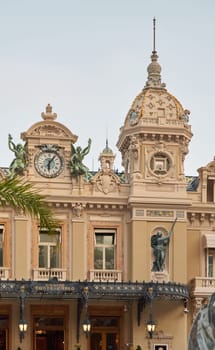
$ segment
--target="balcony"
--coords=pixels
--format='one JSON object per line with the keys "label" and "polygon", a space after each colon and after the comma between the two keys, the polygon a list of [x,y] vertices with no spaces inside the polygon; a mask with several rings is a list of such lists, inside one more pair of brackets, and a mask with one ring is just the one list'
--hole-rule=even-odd
{"label": "balcony", "polygon": [[101,270],[95,269],[97,270],[90,270],[89,273],[89,277],[90,281],[91,281],[100,282],[98,281],[105,282],[121,282],[122,280],[122,271],[120,270]]}
{"label": "balcony", "polygon": [[205,297],[210,296],[213,292],[214,294],[215,286],[215,277],[197,277],[191,280],[191,292],[192,296],[197,297]]}
{"label": "balcony", "polygon": [[10,269],[6,267],[0,267],[0,278],[1,280],[5,280],[9,279],[10,275]]}
{"label": "balcony", "polygon": [[53,278],[57,278],[58,280],[65,281],[66,279],[66,271],[65,269],[57,268],[48,269],[44,268],[33,269],[33,280],[42,281],[46,281]]}

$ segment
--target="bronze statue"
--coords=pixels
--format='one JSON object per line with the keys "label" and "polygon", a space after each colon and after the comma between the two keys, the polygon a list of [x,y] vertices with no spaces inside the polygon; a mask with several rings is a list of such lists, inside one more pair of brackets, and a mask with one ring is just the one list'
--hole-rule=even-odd
{"label": "bronze statue", "polygon": [[151,247],[153,248],[153,252],[155,259],[153,263],[152,271],[158,272],[164,270],[164,265],[166,256],[167,246],[168,248],[170,238],[173,233],[173,231],[177,218],[176,218],[172,225],[172,226],[168,234],[169,235],[163,236],[161,231],[159,230],[156,234],[152,235],[151,240]]}
{"label": "bronze statue", "polygon": [[198,313],[194,322],[192,326],[189,338],[188,346],[188,350],[214,350],[215,348],[215,293],[213,293],[209,301],[208,305],[204,306]]}
{"label": "bronze statue", "polygon": [[83,164],[83,160],[86,154],[87,155],[89,153],[91,145],[91,139],[89,138],[88,142],[88,146],[83,149],[79,146],[76,149],[72,143],[71,148],[71,153],[72,151],[71,158],[69,164],[71,170],[71,174],[76,177],[82,175],[87,179],[89,169]]}
{"label": "bronze statue", "polygon": [[14,176],[18,174],[22,174],[27,164],[27,155],[26,146],[21,144],[17,144],[17,145],[14,144],[12,136],[9,133],[8,138],[8,145],[10,150],[15,153],[15,158],[11,163],[9,167],[10,172],[11,176]]}

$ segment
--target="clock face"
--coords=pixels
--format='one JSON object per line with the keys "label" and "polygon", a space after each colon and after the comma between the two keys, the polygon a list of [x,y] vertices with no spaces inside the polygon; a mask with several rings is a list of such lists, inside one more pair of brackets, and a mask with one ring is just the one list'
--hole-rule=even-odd
{"label": "clock face", "polygon": [[53,151],[41,151],[36,155],[35,160],[35,167],[38,173],[42,176],[49,178],[55,177],[59,175],[62,172],[63,168],[63,160],[59,154],[57,152]]}

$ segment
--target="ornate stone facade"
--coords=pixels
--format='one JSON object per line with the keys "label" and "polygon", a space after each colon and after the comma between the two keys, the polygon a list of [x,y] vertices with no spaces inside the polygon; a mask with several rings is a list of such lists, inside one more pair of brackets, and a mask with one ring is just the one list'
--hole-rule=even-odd
{"label": "ornate stone facade", "polygon": [[[5,341],[4,350],[21,347],[25,350],[62,350],[67,350],[79,347],[90,350],[123,349],[130,344],[139,345],[143,349],[154,350],[163,345],[169,350],[185,350],[190,328],[197,311],[215,289],[215,241],[214,237],[215,199],[215,160],[199,169],[199,176],[187,179],[184,173],[184,163],[192,136],[189,111],[169,92],[161,81],[161,71],[157,53],[153,49],[146,85],[134,100],[121,128],[117,144],[122,157],[123,171],[119,173],[114,168],[115,157],[106,140],[106,148],[99,154],[100,168],[97,172],[90,171],[88,177],[81,176],[73,177],[69,167],[69,163],[77,136],[67,127],[58,122],[57,114],[52,112],[52,107],[48,105],[42,115],[43,120],[37,122],[20,135],[26,144],[28,152],[28,162],[23,178],[44,195],[60,224],[53,236],[48,236],[34,219],[17,214],[8,206],[0,209],[0,289],[1,295],[0,306],[1,336]],[[165,235],[169,232],[176,217],[177,221],[169,239],[162,271],[152,271],[155,256],[151,244],[151,236],[159,230]],[[22,340],[17,330],[20,318],[20,305],[30,327]],[[90,335],[86,338],[81,328],[85,315],[85,305],[92,326]],[[156,320],[157,328],[151,339],[145,328],[150,315]],[[8,174],[8,169],[0,169],[1,178]],[[154,290],[151,298],[147,293],[147,287]],[[24,291],[24,285],[31,287]],[[89,293],[85,295],[86,287]]]}

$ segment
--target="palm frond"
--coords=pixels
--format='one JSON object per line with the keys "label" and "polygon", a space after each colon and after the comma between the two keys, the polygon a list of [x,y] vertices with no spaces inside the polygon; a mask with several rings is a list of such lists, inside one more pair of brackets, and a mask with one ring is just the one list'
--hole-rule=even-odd
{"label": "palm frond", "polygon": [[32,184],[23,181],[17,177],[7,177],[0,180],[0,206],[4,206],[8,205],[17,211],[21,211],[23,214],[28,215],[40,220],[40,226],[47,229],[51,233],[57,225],[57,219],[55,221],[52,210],[48,206],[47,202],[45,202],[45,197],[38,193],[38,191],[34,189]]}

